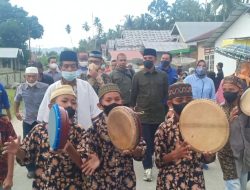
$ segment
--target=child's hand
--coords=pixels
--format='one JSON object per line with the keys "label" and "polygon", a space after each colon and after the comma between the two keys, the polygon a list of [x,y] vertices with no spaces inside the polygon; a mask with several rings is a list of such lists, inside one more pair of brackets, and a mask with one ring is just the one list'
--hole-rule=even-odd
{"label": "child's hand", "polygon": [[87,175],[92,175],[96,169],[100,166],[100,160],[97,155],[96,153],[92,153],[88,155],[88,157],[87,161],[84,162],[81,167],[83,173],[85,173]]}
{"label": "child's hand", "polygon": [[177,160],[184,158],[190,159],[189,151],[190,147],[187,142],[181,142],[177,141],[176,146],[174,151],[175,159],[175,160],[179,161]]}
{"label": "child's hand", "polygon": [[236,107],[234,107],[230,113],[229,120],[231,122],[233,122],[235,118],[236,119],[238,117],[239,113],[239,109],[236,105]]}
{"label": "child's hand", "polygon": [[8,153],[16,155],[20,146],[21,138],[19,135],[17,139],[15,139],[12,137],[8,138],[11,140],[9,142],[5,142],[4,145],[3,149],[3,151],[4,149],[3,154]]}
{"label": "child's hand", "polygon": [[126,156],[126,155],[130,156],[139,157],[141,156],[143,152],[142,148],[141,148],[137,146],[135,149],[131,150],[124,150],[122,151],[122,155]]}
{"label": "child's hand", "polygon": [[10,177],[7,176],[3,182],[3,190],[10,190],[13,185],[13,177],[12,176]]}

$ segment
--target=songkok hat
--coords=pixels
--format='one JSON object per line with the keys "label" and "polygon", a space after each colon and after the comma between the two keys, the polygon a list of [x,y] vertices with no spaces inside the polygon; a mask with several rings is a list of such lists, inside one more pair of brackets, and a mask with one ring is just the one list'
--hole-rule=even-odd
{"label": "songkok hat", "polygon": [[121,94],[119,87],[115,84],[111,83],[110,83],[103,85],[99,90],[99,98],[103,97],[106,93],[113,92],[117,92]]}
{"label": "songkok hat", "polygon": [[61,95],[74,95],[72,96],[76,97],[76,95],[73,90],[72,86],[68,85],[60,85],[62,86],[58,86],[54,91],[53,90],[50,97],[50,101],[57,97]]}
{"label": "songkok hat", "polygon": [[71,61],[78,62],[78,60],[76,52],[68,50],[64,51],[62,51],[60,55],[60,62],[65,61]]}
{"label": "songkok hat", "polygon": [[38,74],[38,70],[37,67],[27,67],[25,71],[25,74]]}
{"label": "songkok hat", "polygon": [[181,82],[178,82],[176,83],[172,85],[171,84],[168,91],[169,95],[169,100],[173,100],[171,99],[178,97],[191,96],[192,98],[192,88],[190,84],[185,83]]}
{"label": "songkok hat", "polygon": [[102,53],[99,51],[92,51],[89,53],[89,57],[99,58],[102,59]]}
{"label": "songkok hat", "polygon": [[226,76],[223,80],[223,84],[227,84],[225,83],[230,84],[232,84],[238,87],[242,90],[243,90],[245,86],[244,87],[244,83],[241,79],[234,75],[230,75],[232,76]]}
{"label": "songkok hat", "polygon": [[145,50],[144,48],[143,56],[149,55],[154,56],[156,57],[157,55],[156,54],[156,50],[155,49],[147,48]]}

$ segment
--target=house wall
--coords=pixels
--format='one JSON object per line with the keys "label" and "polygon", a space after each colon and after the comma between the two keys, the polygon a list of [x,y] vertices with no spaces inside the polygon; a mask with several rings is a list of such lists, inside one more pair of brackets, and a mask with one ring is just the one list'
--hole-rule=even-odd
{"label": "house wall", "polygon": [[[223,40],[230,38],[237,38],[246,37],[250,37],[250,14],[248,13],[246,13],[244,14],[238,18],[238,20],[233,24],[217,39],[215,43],[215,47],[221,47]],[[236,60],[229,58],[226,57],[217,53],[215,53],[215,67],[218,62],[222,62],[224,63],[224,67],[223,68],[225,76],[229,75],[235,72],[236,66]]]}
{"label": "house wall", "polygon": [[205,59],[205,55],[204,42],[197,42],[197,52],[198,52],[197,56],[197,60],[199,60],[203,59],[204,60]]}

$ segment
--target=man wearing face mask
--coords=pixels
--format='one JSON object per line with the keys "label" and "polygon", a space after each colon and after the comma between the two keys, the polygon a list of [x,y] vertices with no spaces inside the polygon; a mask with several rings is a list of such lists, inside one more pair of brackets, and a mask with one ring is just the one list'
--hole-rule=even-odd
{"label": "man wearing face mask", "polygon": [[191,85],[192,87],[193,98],[196,99],[201,99],[205,98],[206,99],[210,99],[215,100],[215,88],[214,83],[211,79],[207,77],[207,66],[205,61],[203,60],[199,60],[196,67],[195,72],[194,74],[188,76],[184,79],[184,83],[187,83]]}
{"label": "man wearing face mask", "polygon": [[[100,51],[91,51],[89,54],[88,60],[88,64],[94,63],[98,68],[98,70],[101,69],[103,68],[101,68],[104,64],[104,59],[103,61],[102,55]],[[104,83],[104,84],[111,83],[111,79],[110,78],[108,74],[107,76],[107,74],[103,72],[99,75],[101,76]],[[105,70],[105,66],[104,65],[104,70]]]}
{"label": "man wearing face mask", "polygon": [[130,103],[133,108],[137,111],[143,111],[144,113],[140,115],[142,126],[142,133],[143,137],[146,142],[147,146],[146,153],[145,157],[143,161],[143,166],[145,171],[143,180],[148,181],[152,181],[152,169],[153,165],[152,160],[152,156],[154,152],[154,135],[160,123],[164,122],[165,116],[165,103],[167,99],[168,85],[166,73],[155,69],[155,64],[157,60],[156,49],[145,49],[143,53],[144,63],[143,61],[144,66],[143,70],[140,71],[135,74],[132,83],[131,99]]}
{"label": "man wearing face mask", "polygon": [[79,66],[77,72],[78,79],[79,78],[83,80],[87,80],[88,63],[88,54],[85,52],[80,52],[82,51],[78,52],[78,58]]}
{"label": "man wearing face mask", "polygon": [[[16,94],[14,100],[14,111],[15,115],[18,120],[23,121],[23,138],[30,132],[37,123],[36,119],[37,119],[38,110],[41,103],[44,95],[49,85],[41,82],[38,82],[38,69],[35,67],[27,67],[25,71],[25,78],[26,82],[21,84],[17,89]],[[32,178],[34,175],[34,171],[35,169],[33,164],[31,164],[27,166],[28,172],[27,177]],[[20,104],[23,99],[24,103],[24,116],[20,111]]]}
{"label": "man wearing face mask", "polygon": [[59,69],[57,64],[57,60],[56,57],[49,57],[48,60],[48,65],[49,69],[46,71],[44,71],[44,74],[46,74],[52,77],[54,81],[55,82],[61,80],[61,73]]}
{"label": "man wearing face mask", "polygon": [[83,80],[77,78],[77,74],[78,64],[77,54],[73,51],[63,51],[60,55],[60,64],[62,72],[62,79],[56,82],[49,86],[48,90],[46,92],[42,102],[39,109],[37,120],[41,122],[48,122],[49,112],[48,105],[50,100],[49,99],[52,91],[57,87],[61,85],[67,84],[72,86],[77,96],[77,103],[78,107],[77,107],[75,116],[77,121],[83,128],[88,129],[92,124],[92,118],[94,118],[101,112],[97,106],[98,100],[97,95],[89,83]]}
{"label": "man wearing face mask", "polygon": [[230,126],[230,135],[227,143],[218,153],[218,158],[222,169],[224,182],[225,182],[225,190],[246,190],[247,182],[247,172],[250,171],[250,164],[249,160],[250,156],[250,117],[241,112],[239,105],[239,101],[241,96],[243,92],[244,85],[243,81],[239,78],[232,75],[224,78],[222,86],[223,90],[223,95],[225,99],[225,104],[222,106],[228,117],[229,122]]}
{"label": "man wearing face mask", "polygon": [[161,124],[158,129],[156,133],[154,142],[155,146],[155,163],[159,170],[156,190],[190,189],[205,189],[205,183],[202,168],[202,163],[209,163],[215,161],[215,155],[208,154],[204,153],[200,153],[193,151],[189,145],[185,142],[181,135],[179,125],[179,118],[182,111],[188,103],[192,101],[192,90],[191,85],[180,82],[170,85],[168,93],[169,95],[168,103],[169,107],[173,107],[174,115]]}
{"label": "man wearing face mask", "polygon": [[168,85],[171,85],[175,83],[176,81],[177,83],[178,77],[177,73],[176,69],[175,69],[170,66],[172,59],[172,54],[168,52],[162,54],[160,66],[157,68],[159,69],[165,72],[166,72],[168,79]]}

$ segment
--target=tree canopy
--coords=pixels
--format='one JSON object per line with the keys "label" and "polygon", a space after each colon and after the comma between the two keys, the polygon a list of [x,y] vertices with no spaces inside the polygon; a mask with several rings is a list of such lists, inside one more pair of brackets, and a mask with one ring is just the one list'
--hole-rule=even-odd
{"label": "tree canopy", "polygon": [[28,13],[24,10],[23,9],[16,6],[12,6],[9,2],[9,0],[0,0],[0,47],[13,47],[22,48],[26,46],[26,41],[30,39],[31,38],[35,39],[40,38],[43,34],[43,29],[42,25],[39,24],[38,19],[36,16],[28,16]]}

